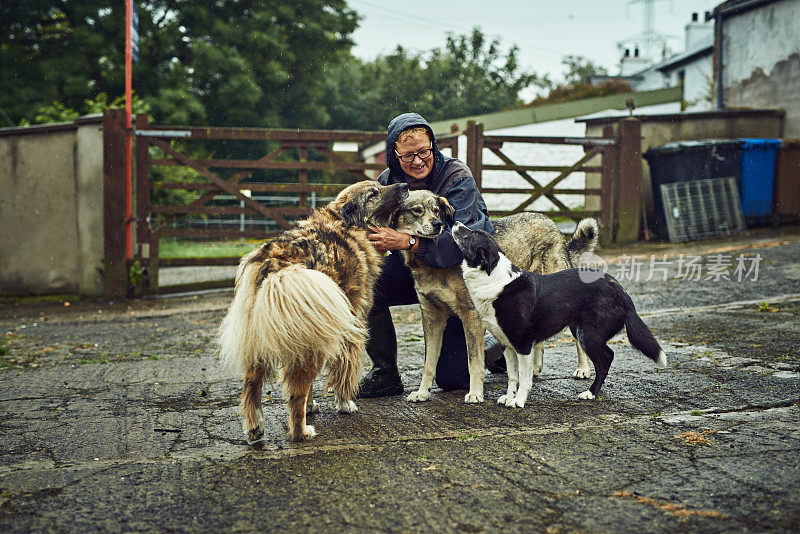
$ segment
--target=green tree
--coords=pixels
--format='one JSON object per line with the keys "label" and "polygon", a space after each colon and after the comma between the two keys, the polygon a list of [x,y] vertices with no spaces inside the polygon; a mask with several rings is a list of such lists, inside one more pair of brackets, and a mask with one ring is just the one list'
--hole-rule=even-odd
{"label": "green tree", "polygon": [[535,73],[521,70],[518,63],[518,47],[514,45],[504,55],[499,38],[489,41],[477,27],[468,35],[457,35],[449,34],[444,48],[434,50],[427,64],[426,73],[432,84],[432,107],[438,111],[438,119],[485,113],[515,107],[520,104],[519,93],[527,87],[547,85],[547,79],[539,76]]}
{"label": "green tree", "polygon": [[562,64],[566,69],[564,81],[564,85],[569,85],[584,82],[592,75],[605,75],[608,73],[606,68],[597,64],[589,59],[581,56],[567,55],[562,58]]}
{"label": "green tree", "polygon": [[548,78],[520,69],[518,62],[518,49],[514,46],[504,53],[499,39],[488,40],[480,29],[476,28],[469,34],[459,35],[449,34],[443,47],[424,52],[411,52],[400,46],[390,53],[367,62],[362,62],[352,56],[338,63],[331,70],[327,79],[328,89],[324,102],[330,116],[329,125],[333,127],[364,129],[383,129],[392,117],[405,111],[417,111],[431,121],[502,110],[522,105],[518,93],[526,87],[548,85]]}
{"label": "green tree", "polygon": [[119,59],[111,44],[122,29],[123,24],[105,12],[101,12],[102,3],[92,0],[68,3],[51,0],[13,0],[0,4],[0,86],[4,87],[0,95],[0,106],[13,121],[34,120],[41,107],[57,102],[70,109],[79,109],[85,99],[90,99],[101,92],[121,93],[121,87],[110,92],[112,65]]}
{"label": "green tree", "polygon": [[[161,123],[311,127],[328,120],[327,112],[318,103],[325,90],[324,70],[352,45],[350,37],[357,24],[357,14],[342,0],[306,0],[294,3],[266,2],[258,0],[240,0],[236,2],[208,2],[204,0],[144,0],[139,3],[140,60],[133,68],[134,86],[140,96],[151,105],[156,120]],[[124,90],[123,2],[107,0],[13,0],[0,4],[0,82],[4,89],[0,94],[0,106],[13,121],[34,120],[39,109],[58,101],[70,109],[80,109],[84,101],[102,93],[118,95]]]}
{"label": "green tree", "polygon": [[[69,108],[61,102],[57,101],[47,105],[43,106],[38,110],[34,119],[34,123],[41,124],[60,122],[71,122],[81,115],[96,114],[103,113],[106,109],[113,108],[125,108],[124,94],[109,102],[108,97],[105,93],[101,93],[93,99],[87,99],[80,110]],[[134,92],[133,96],[132,112],[136,115],[150,112],[150,108],[148,104],[140,99]],[[20,125],[29,125],[28,119],[21,119]]]}

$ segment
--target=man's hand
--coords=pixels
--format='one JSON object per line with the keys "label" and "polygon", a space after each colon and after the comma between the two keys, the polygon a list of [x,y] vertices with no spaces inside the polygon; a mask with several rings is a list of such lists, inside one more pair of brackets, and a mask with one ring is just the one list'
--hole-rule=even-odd
{"label": "man's hand", "polygon": [[[410,235],[398,232],[396,230],[386,227],[369,226],[368,238],[376,249],[381,252],[393,250],[408,250]],[[414,245],[415,250],[418,245]]]}

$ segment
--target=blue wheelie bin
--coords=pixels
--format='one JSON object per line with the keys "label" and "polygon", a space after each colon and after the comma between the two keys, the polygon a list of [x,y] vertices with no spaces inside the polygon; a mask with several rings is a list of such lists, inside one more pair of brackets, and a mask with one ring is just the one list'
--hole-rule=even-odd
{"label": "blue wheelie bin", "polygon": [[781,143],[781,139],[762,139],[742,138],[741,143],[739,190],[740,198],[745,219],[751,224],[759,224],[768,223],[772,216],[773,193],[776,157]]}

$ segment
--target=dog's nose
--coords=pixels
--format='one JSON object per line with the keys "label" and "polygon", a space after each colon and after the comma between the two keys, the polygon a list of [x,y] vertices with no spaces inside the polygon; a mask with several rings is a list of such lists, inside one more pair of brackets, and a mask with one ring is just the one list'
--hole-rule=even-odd
{"label": "dog's nose", "polygon": [[442,221],[434,220],[432,223],[433,228],[436,232],[440,232],[443,225]]}

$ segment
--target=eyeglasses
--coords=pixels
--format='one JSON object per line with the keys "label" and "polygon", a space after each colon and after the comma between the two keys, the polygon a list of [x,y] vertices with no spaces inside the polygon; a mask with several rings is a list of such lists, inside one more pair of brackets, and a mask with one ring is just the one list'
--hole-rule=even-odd
{"label": "eyeglasses", "polygon": [[396,154],[401,161],[408,163],[413,162],[416,156],[423,160],[431,155],[432,151],[432,147],[428,148],[425,148],[415,153],[405,154],[401,155],[395,150]]}

